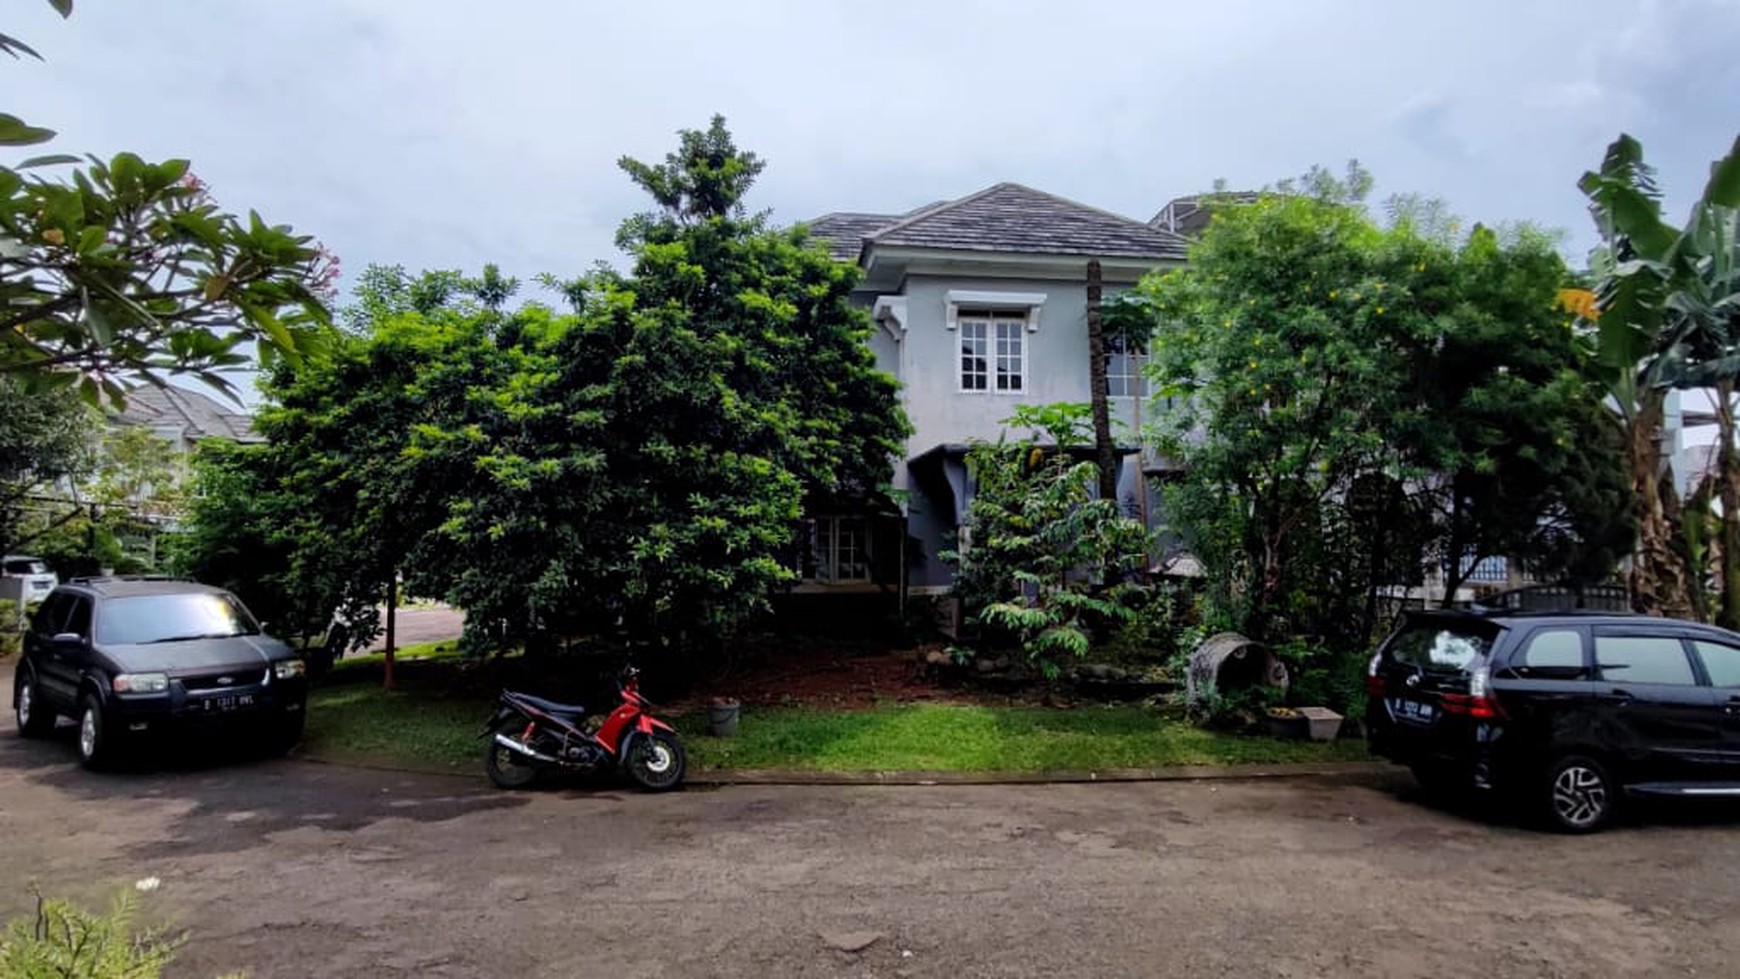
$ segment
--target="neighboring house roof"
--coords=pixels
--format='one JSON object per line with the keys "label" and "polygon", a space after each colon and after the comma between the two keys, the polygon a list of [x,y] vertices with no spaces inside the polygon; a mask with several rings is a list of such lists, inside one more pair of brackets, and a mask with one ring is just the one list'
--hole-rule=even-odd
{"label": "neighboring house roof", "polygon": [[1006,181],[961,199],[927,207],[867,235],[870,244],[955,250],[1184,260],[1187,243],[1179,236],[1138,221]]}
{"label": "neighboring house roof", "polygon": [[820,216],[807,223],[811,237],[825,242],[832,257],[839,261],[855,262],[859,257],[863,239],[874,231],[900,220],[902,216],[849,212],[837,212]]}
{"label": "neighboring house roof", "polygon": [[146,385],[128,392],[125,407],[116,419],[123,424],[147,426],[156,429],[175,428],[190,442],[205,438],[220,438],[240,442],[256,442],[264,440],[254,430],[250,416],[230,409],[214,399],[198,392],[172,386],[160,387]]}
{"label": "neighboring house roof", "polygon": [[1167,203],[1149,222],[1150,227],[1188,237],[1193,237],[1201,233],[1208,225],[1212,217],[1212,209],[1209,205],[1210,200],[1239,204],[1255,203],[1260,197],[1259,192],[1239,191],[1177,198]]}
{"label": "neighboring house roof", "polygon": [[826,242],[834,259],[857,261],[865,244],[974,251],[1183,260],[1187,243],[1180,236],[1125,217],[1013,183],[1000,183],[963,198],[935,202],[900,216],[838,211],[809,221],[810,235]]}

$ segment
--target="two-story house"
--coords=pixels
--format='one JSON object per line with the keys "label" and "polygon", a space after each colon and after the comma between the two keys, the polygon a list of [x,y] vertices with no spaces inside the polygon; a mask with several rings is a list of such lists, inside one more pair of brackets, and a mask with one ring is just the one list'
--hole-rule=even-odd
{"label": "two-story house", "polygon": [[[833,212],[808,223],[812,235],[826,242],[837,259],[858,264],[863,275],[856,296],[876,324],[871,341],[879,366],[899,379],[913,432],[891,480],[903,502],[900,519],[879,521],[856,514],[816,515],[803,571],[806,591],[877,591],[901,597],[946,592],[953,572],[938,554],[956,544],[974,488],[963,458],[974,440],[996,440],[1016,405],[1090,401],[1086,279],[1088,261],[1100,261],[1106,297],[1133,286],[1147,272],[1185,261],[1186,239],[1172,231],[1008,182],[969,195],[898,215]],[[1119,496],[1131,513],[1147,512],[1139,439],[1143,386],[1134,358],[1115,352],[1108,366],[1115,427],[1127,451]]]}

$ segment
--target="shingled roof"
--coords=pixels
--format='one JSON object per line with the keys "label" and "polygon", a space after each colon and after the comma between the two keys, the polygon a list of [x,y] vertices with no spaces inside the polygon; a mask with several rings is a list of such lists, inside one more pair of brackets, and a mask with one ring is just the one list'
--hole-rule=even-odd
{"label": "shingled roof", "polygon": [[176,428],[189,442],[210,437],[242,442],[254,442],[263,440],[254,430],[250,416],[229,409],[212,398],[201,393],[173,386],[159,387],[144,385],[127,393],[125,407],[118,419],[122,424],[141,425],[153,428]]}
{"label": "shingled roof", "polygon": [[1182,237],[1135,220],[1012,183],[1001,183],[958,200],[926,208],[866,235],[873,244],[957,250],[1184,260],[1188,245]]}
{"label": "shingled roof", "polygon": [[850,212],[837,212],[821,216],[808,222],[810,236],[825,242],[832,257],[841,261],[856,262],[860,254],[863,239],[875,230],[901,220],[901,216]]}

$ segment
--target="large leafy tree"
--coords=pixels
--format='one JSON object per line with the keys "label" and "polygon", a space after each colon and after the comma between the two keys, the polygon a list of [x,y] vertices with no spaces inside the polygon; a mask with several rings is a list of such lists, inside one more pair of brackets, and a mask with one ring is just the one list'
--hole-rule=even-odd
{"label": "large leafy tree", "polygon": [[1585,447],[1601,444],[1592,394],[1577,378],[1577,348],[1556,294],[1565,271],[1544,241],[1526,236],[1507,244],[1483,228],[1456,242],[1422,235],[1405,222],[1385,230],[1343,199],[1284,193],[1225,208],[1193,251],[1189,268],[1152,279],[1143,287],[1161,325],[1151,342],[1160,394],[1180,399],[1155,427],[1161,450],[1185,464],[1185,477],[1168,495],[1173,518],[1204,562],[1237,626],[1266,639],[1307,632],[1358,647],[1372,629],[1377,588],[1416,579],[1424,560],[1440,562],[1455,585],[1467,567],[1485,555],[1547,553],[1545,534],[1552,534],[1555,571],[1568,569],[1609,539],[1578,487],[1612,468]]}
{"label": "large leafy tree", "polygon": [[271,441],[247,487],[269,486],[285,504],[264,510],[286,524],[283,581],[365,617],[396,572],[415,593],[445,598],[466,610],[468,638],[477,649],[610,632],[637,643],[703,648],[764,607],[771,589],[792,577],[786,556],[805,506],[888,506],[882,486],[905,431],[893,380],[876,371],[866,342],[869,320],[849,302],[855,275],[795,233],[772,230],[740,202],[761,167],[716,121],[707,132],[683,132],[680,150],[656,166],[625,160],[622,166],[653,197],[658,209],[626,221],[620,239],[634,261],[628,274],[603,271],[556,283],[572,312],[559,314],[537,304],[509,310],[516,283],[490,268],[475,280],[444,272],[413,278],[393,268],[368,271],[346,337],[329,352],[277,371],[258,425]]}
{"label": "large leafy tree", "polygon": [[621,167],[652,197],[657,209],[626,220],[617,239],[634,260],[629,275],[601,273],[562,285],[575,317],[555,320],[542,311],[523,311],[494,334],[521,362],[477,383],[493,393],[469,398],[461,422],[419,431],[418,447],[439,471],[472,473],[440,529],[445,566],[468,568],[452,595],[509,636],[524,628],[574,633],[613,624],[634,640],[697,645],[717,638],[763,606],[770,589],[791,577],[782,558],[805,506],[887,506],[882,488],[906,428],[892,379],[876,371],[866,343],[868,320],[848,299],[856,276],[795,234],[772,229],[742,204],[763,163],[736,147],[720,118],[708,130],[682,132],[678,150],[656,165],[625,158]]}

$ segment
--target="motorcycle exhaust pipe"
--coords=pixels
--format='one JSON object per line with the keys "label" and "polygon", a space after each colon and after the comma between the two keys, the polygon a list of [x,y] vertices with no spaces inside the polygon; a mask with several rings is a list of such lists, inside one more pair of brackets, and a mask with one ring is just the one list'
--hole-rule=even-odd
{"label": "motorcycle exhaust pipe", "polygon": [[508,737],[504,734],[497,733],[494,740],[497,745],[507,748],[519,754],[532,759],[549,764],[561,764],[560,760],[555,757],[544,754]]}

